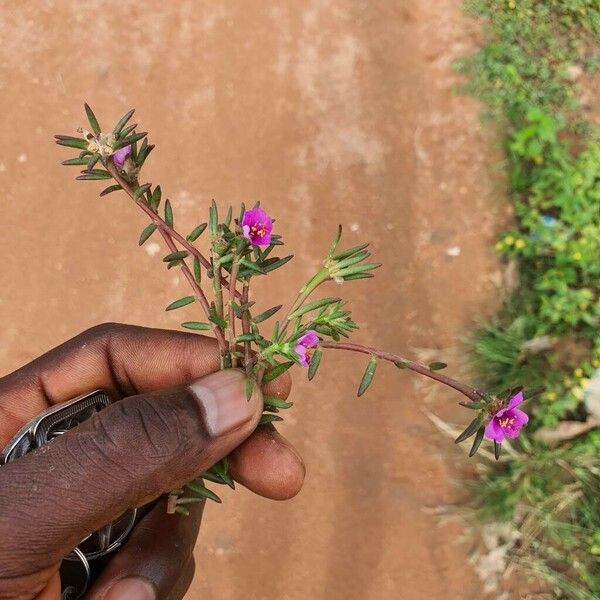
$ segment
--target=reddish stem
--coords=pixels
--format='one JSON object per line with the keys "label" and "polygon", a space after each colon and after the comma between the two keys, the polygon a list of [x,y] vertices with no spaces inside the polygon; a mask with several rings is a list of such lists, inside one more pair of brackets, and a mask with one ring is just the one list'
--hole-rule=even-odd
{"label": "reddish stem", "polygon": [[391,353],[380,351],[374,348],[347,342],[321,341],[319,345],[324,348],[346,350],[371,355],[396,364],[405,364],[408,369],[423,375],[446,385],[462,393],[472,401],[477,402],[481,401],[484,397],[482,393],[476,389],[461,383],[441,373],[432,370],[421,364]]}
{"label": "reddish stem", "polygon": [[[112,161],[108,159],[107,164],[107,169],[124,190],[146,213],[155,222],[160,225],[158,228],[170,252],[174,252],[178,250],[171,234],[174,230],[167,225],[153,210],[140,199],[135,199],[134,193],[129,184],[121,177]],[[181,262],[181,270],[192,288],[197,299],[201,305],[207,317],[210,313],[209,303],[203,291],[195,279],[184,259]],[[223,331],[217,326],[213,324],[213,330],[221,351],[224,355],[227,349],[227,346]],[[159,224],[164,223],[164,227]]]}

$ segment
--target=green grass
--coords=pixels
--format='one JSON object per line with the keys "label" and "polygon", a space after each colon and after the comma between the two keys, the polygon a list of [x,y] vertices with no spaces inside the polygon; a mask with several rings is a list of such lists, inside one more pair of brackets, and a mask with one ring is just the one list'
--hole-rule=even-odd
{"label": "green grass", "polygon": [[526,408],[532,417],[527,433],[516,446],[519,455],[496,468],[486,470],[476,489],[480,517],[486,520],[512,520],[524,536],[519,546],[514,549],[514,560],[549,582],[559,597],[583,599],[600,598],[600,432],[594,431],[553,449],[533,440],[532,434],[540,427],[554,427],[563,420],[586,420],[587,413],[584,398],[589,379],[600,366],[600,134],[578,106],[578,80],[597,67],[600,50],[600,2],[596,0],[477,0],[466,3],[467,11],[483,20],[486,41],[477,52],[456,65],[467,81],[460,90],[485,101],[485,116],[501,122],[505,135],[507,192],[516,212],[514,226],[500,235],[495,248],[505,260],[518,262],[519,284],[494,322],[477,333],[473,343],[474,361],[492,392],[522,384],[529,388],[544,384],[547,390]]}

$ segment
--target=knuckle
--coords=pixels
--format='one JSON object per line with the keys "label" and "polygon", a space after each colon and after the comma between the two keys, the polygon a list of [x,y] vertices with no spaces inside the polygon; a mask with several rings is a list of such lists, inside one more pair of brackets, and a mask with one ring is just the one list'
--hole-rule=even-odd
{"label": "knuckle", "polygon": [[90,327],[82,333],[82,336],[96,339],[109,338],[117,334],[120,334],[127,330],[130,326],[114,322],[106,322]]}
{"label": "knuckle", "polygon": [[189,407],[186,407],[179,397],[182,392],[163,393],[158,397],[152,394],[127,398],[114,404],[97,415],[95,426],[98,436],[98,450],[107,453],[116,452],[119,458],[127,459],[128,464],[140,463],[151,464],[167,464],[192,450],[194,446],[194,439],[198,439],[198,428],[197,421]]}

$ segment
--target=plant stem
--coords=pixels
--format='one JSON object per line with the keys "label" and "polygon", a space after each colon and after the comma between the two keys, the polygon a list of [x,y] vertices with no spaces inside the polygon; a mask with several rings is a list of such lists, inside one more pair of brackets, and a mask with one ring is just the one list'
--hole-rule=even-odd
{"label": "plant stem", "polygon": [[[249,341],[244,341],[244,365],[248,374],[249,374],[250,367],[252,358],[251,353],[251,345]],[[250,314],[247,309],[242,312],[242,329],[244,335],[250,333]],[[243,305],[247,304],[249,300],[249,278],[244,278],[241,297],[242,306]]]}
{"label": "plant stem", "polygon": [[[176,252],[178,249],[172,237],[180,238],[179,234],[173,236],[174,230],[170,227],[147,205],[140,199],[135,200],[134,193],[129,184],[119,174],[112,160],[108,160],[106,167],[116,181],[120,184],[123,189],[146,213],[157,225],[162,237],[170,252]],[[184,259],[181,262],[181,269],[193,290],[196,298],[201,305],[208,319],[209,316],[209,303],[203,291],[195,279]],[[227,351],[227,345],[222,329],[212,323],[211,324],[222,355]]]}
{"label": "plant stem", "polygon": [[408,369],[423,375],[446,385],[462,393],[472,401],[476,402],[481,401],[485,396],[480,391],[476,389],[461,383],[447,376],[432,370],[421,364],[391,353],[380,351],[374,348],[352,343],[345,342],[321,341],[319,345],[324,348],[353,351],[377,357],[395,364],[405,364]]}
{"label": "plant stem", "polygon": [[232,354],[231,358],[232,366],[233,368],[237,367],[237,357],[233,355],[236,348],[236,317],[234,308],[234,304],[236,296],[236,286],[240,263],[239,262],[239,255],[236,253],[233,259],[230,275],[229,284],[229,332],[230,336],[229,347]]}

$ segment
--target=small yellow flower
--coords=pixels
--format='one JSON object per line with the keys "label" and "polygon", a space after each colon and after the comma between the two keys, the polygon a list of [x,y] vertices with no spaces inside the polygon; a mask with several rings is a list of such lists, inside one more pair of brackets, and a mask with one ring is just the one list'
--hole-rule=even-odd
{"label": "small yellow flower", "polygon": [[526,244],[525,240],[521,239],[517,239],[515,243],[515,247],[519,249],[520,249],[524,248]]}
{"label": "small yellow flower", "polygon": [[573,387],[571,390],[572,395],[578,400],[582,400],[584,396],[584,392],[583,388],[578,386],[579,387]]}
{"label": "small yellow flower", "polygon": [[548,392],[547,392],[546,396],[547,400],[552,402],[556,400],[557,396],[556,392],[552,391]]}
{"label": "small yellow flower", "polygon": [[504,248],[504,244],[500,241],[495,244],[495,249],[498,250],[498,251],[503,249]]}
{"label": "small yellow flower", "polygon": [[593,359],[591,364],[595,367],[600,367],[600,360],[596,359]]}
{"label": "small yellow flower", "polygon": [[577,251],[573,253],[572,258],[577,261],[580,261],[582,258],[582,254],[578,251]]}
{"label": "small yellow flower", "polygon": [[580,383],[581,387],[585,390],[589,386],[589,382],[590,382],[589,378],[582,378],[580,381]]}
{"label": "small yellow flower", "polygon": [[516,4],[515,0],[509,0],[508,5],[509,9],[511,9],[511,10],[516,8]]}
{"label": "small yellow flower", "polygon": [[508,245],[512,245],[514,242],[515,241],[513,236],[509,235],[505,238],[504,242]]}
{"label": "small yellow flower", "polygon": [[574,371],[574,375],[579,378],[583,377],[583,370],[580,368],[576,368]]}

